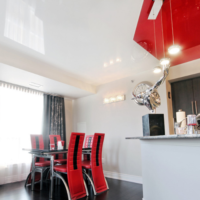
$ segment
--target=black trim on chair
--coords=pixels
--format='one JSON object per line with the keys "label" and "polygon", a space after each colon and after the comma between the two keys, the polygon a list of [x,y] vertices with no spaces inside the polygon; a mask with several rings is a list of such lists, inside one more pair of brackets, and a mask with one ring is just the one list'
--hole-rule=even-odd
{"label": "black trim on chair", "polygon": [[[54,137],[54,142],[55,148],[57,151],[58,146],[57,148],[57,137]],[[55,156],[55,159],[58,159],[59,157],[57,153]]]}
{"label": "black trim on chair", "polygon": [[[37,135],[35,138],[36,145],[36,149],[39,149],[39,137]],[[40,160],[40,158],[38,157],[36,157],[36,162],[39,162]]]}
{"label": "black trim on chair", "polygon": [[96,166],[99,166],[99,150],[100,146],[101,136],[98,136],[97,146],[96,153]]}
{"label": "black trim on chair", "polygon": [[74,149],[73,162],[74,169],[78,169],[77,164],[77,156],[79,143],[80,137],[79,135],[77,136],[76,137],[75,145]]}
{"label": "black trim on chair", "polygon": [[87,156],[87,160],[90,161],[90,154],[86,154]]}
{"label": "black trim on chair", "polygon": [[[92,137],[89,137],[88,140],[87,148],[90,148],[91,147]],[[90,154],[86,154],[87,155],[87,159],[89,162],[90,158]]]}
{"label": "black trim on chair", "polygon": [[90,148],[91,146],[92,137],[89,137],[88,139],[88,143],[87,147]]}

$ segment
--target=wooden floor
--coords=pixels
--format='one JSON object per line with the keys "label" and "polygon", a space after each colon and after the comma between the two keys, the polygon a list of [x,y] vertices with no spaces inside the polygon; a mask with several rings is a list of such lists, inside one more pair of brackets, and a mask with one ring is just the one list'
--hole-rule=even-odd
{"label": "wooden floor", "polygon": [[[93,194],[91,188],[89,187],[90,196],[88,198],[84,198],[81,200],[136,200],[142,200],[142,185],[140,184],[133,183],[112,179],[108,179],[107,177],[108,184],[110,188],[108,191],[97,196],[96,197],[91,194]],[[24,182],[16,182],[18,183],[14,183],[5,185],[0,185],[0,200],[49,200],[49,183],[44,183],[43,191],[39,191],[39,184],[35,185],[35,191],[31,191],[30,187],[26,188],[24,188]],[[59,186],[55,186],[54,191],[54,199],[57,200],[67,200],[67,197],[65,189],[62,184]]]}

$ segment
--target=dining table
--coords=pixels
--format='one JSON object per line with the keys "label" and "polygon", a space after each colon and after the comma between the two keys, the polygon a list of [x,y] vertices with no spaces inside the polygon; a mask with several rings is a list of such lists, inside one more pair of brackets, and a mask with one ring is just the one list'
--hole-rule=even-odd
{"label": "dining table", "polygon": [[[34,186],[33,185],[35,184],[33,180],[34,172],[36,168],[35,163],[37,157],[42,158],[50,159],[50,186],[49,195],[49,199],[53,199],[53,193],[54,177],[57,177],[62,179],[62,177],[58,174],[54,172],[54,155],[59,154],[66,154],[68,153],[68,149],[67,148],[61,149],[38,149],[24,148],[21,150],[26,151],[32,155],[32,160],[31,175],[32,182],[31,185],[31,189],[34,190]],[[82,148],[82,154],[91,154],[91,148]]]}

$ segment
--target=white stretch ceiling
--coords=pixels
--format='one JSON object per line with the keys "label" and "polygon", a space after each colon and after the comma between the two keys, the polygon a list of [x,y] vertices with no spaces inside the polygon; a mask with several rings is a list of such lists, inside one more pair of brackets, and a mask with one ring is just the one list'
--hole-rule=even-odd
{"label": "white stretch ceiling", "polygon": [[[155,67],[158,62],[153,56],[149,54],[141,47],[133,41],[134,33],[142,6],[143,0],[103,0],[99,1],[93,0],[78,0],[74,1],[70,0],[0,0],[0,62],[41,76],[47,78],[75,87],[90,93],[95,93],[95,86],[103,84],[148,70]],[[109,64],[110,60],[114,62],[112,65]],[[118,58],[121,62],[115,62]],[[103,67],[106,62],[107,66]]]}

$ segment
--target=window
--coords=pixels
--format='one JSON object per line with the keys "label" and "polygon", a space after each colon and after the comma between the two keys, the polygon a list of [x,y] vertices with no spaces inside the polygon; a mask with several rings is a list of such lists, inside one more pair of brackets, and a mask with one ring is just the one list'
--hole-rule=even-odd
{"label": "window", "polygon": [[26,152],[22,151],[22,148],[31,148],[30,138],[30,134],[42,134],[42,126],[43,104],[43,94],[35,91],[3,83],[0,83],[0,158],[1,156],[0,165],[0,184],[3,184],[16,181],[24,180],[30,170],[31,156]]}

